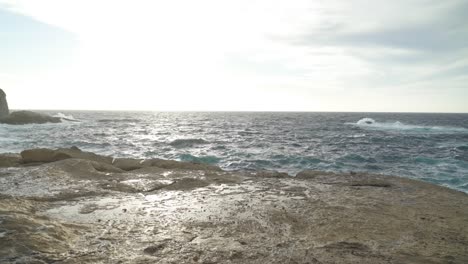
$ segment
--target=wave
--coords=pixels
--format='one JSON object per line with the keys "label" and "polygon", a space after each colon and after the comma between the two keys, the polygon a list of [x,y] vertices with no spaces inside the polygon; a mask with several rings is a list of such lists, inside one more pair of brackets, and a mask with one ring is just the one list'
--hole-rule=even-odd
{"label": "wave", "polygon": [[205,144],[209,144],[209,142],[203,139],[195,138],[190,138],[188,139],[177,139],[170,142],[169,145],[170,145],[177,148],[191,147],[197,145]]}
{"label": "wave", "polygon": [[371,118],[363,118],[355,123],[346,123],[352,125],[354,125],[366,129],[379,130],[398,131],[402,132],[425,133],[429,133],[442,134],[449,133],[447,134],[460,133],[468,133],[468,129],[461,127],[439,126],[429,126],[417,125],[405,124],[399,121],[393,122],[378,122]]}
{"label": "wave", "polygon": [[52,116],[55,117],[60,118],[62,120],[75,122],[79,122],[80,121],[76,119],[71,115],[67,115],[60,112]]}
{"label": "wave", "polygon": [[101,119],[97,120],[97,122],[102,123],[109,123],[120,122],[137,123],[141,122],[143,120],[131,118],[123,118],[121,119]]}
{"label": "wave", "polygon": [[375,158],[362,156],[363,155],[353,154],[347,154],[343,156],[338,158],[337,161],[343,162],[347,162],[364,163],[377,163],[377,161]]}
{"label": "wave", "polygon": [[468,145],[460,145],[462,146],[457,146],[455,149],[459,151],[464,151],[468,152]]}
{"label": "wave", "polygon": [[373,119],[371,118],[362,118],[364,119],[360,119],[359,122],[358,120],[356,124],[359,125],[373,125],[377,122]]}
{"label": "wave", "polygon": [[188,154],[180,154],[179,157],[181,161],[193,162],[197,163],[216,164],[218,163],[222,160],[221,159],[215,156],[201,156],[199,157]]}

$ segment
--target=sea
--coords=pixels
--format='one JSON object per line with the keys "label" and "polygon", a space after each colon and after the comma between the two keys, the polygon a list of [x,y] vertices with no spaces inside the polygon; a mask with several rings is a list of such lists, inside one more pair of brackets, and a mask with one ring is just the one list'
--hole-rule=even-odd
{"label": "sea", "polygon": [[151,112],[107,111],[42,111],[48,114],[62,118],[64,122],[55,124],[13,125],[0,124],[0,153],[18,153],[25,149],[36,148],[56,148],[76,146],[83,150],[116,157],[149,158],[159,158],[213,164],[230,171],[271,170],[288,173],[292,176],[305,169],[336,172],[365,172],[388,175],[394,175],[426,181],[468,193],[468,114],[410,113],[342,113],[320,112]]}

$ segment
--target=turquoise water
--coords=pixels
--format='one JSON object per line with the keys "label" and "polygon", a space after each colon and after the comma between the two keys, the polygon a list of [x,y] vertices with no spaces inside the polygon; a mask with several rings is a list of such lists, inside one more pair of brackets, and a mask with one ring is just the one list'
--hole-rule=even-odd
{"label": "turquoise water", "polygon": [[19,152],[23,149],[41,147],[62,147],[77,146],[83,150],[120,157],[151,158],[155,157],[214,164],[228,170],[252,170],[265,169],[287,172],[293,175],[302,170],[307,169],[342,172],[360,171],[416,178],[468,192],[468,114],[418,114],[396,113],[242,113],[148,112],[95,112],[91,111],[73,112],[50,111],[49,114],[72,118],[78,121],[55,124],[17,126],[0,125],[0,152]]}

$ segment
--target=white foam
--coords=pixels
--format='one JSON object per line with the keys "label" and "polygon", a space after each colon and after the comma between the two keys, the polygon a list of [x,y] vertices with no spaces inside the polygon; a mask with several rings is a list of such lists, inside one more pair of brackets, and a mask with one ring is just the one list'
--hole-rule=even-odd
{"label": "white foam", "polygon": [[468,129],[461,127],[437,126],[429,126],[417,125],[405,124],[399,121],[391,122],[378,122],[371,118],[363,118],[355,123],[346,123],[348,124],[355,125],[362,128],[366,129],[379,130],[384,130],[405,132],[420,133],[438,133],[442,134],[447,133],[451,134],[454,133],[468,133]]}
{"label": "white foam", "polygon": [[53,116],[53,117],[57,117],[63,119],[63,120],[72,121],[79,121],[76,119],[71,115],[67,115],[60,112],[54,115]]}
{"label": "white foam", "polygon": [[370,118],[365,118],[361,119],[355,124],[360,125],[371,125],[376,123],[374,119]]}

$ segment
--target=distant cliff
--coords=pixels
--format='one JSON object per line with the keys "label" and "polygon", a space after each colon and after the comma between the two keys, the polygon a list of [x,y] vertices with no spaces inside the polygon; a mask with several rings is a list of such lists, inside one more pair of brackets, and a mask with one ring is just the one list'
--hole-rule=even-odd
{"label": "distant cliff", "polygon": [[0,91],[0,118],[3,118],[8,116],[9,114],[9,109],[8,104],[6,99],[6,95],[4,91],[1,88]]}

